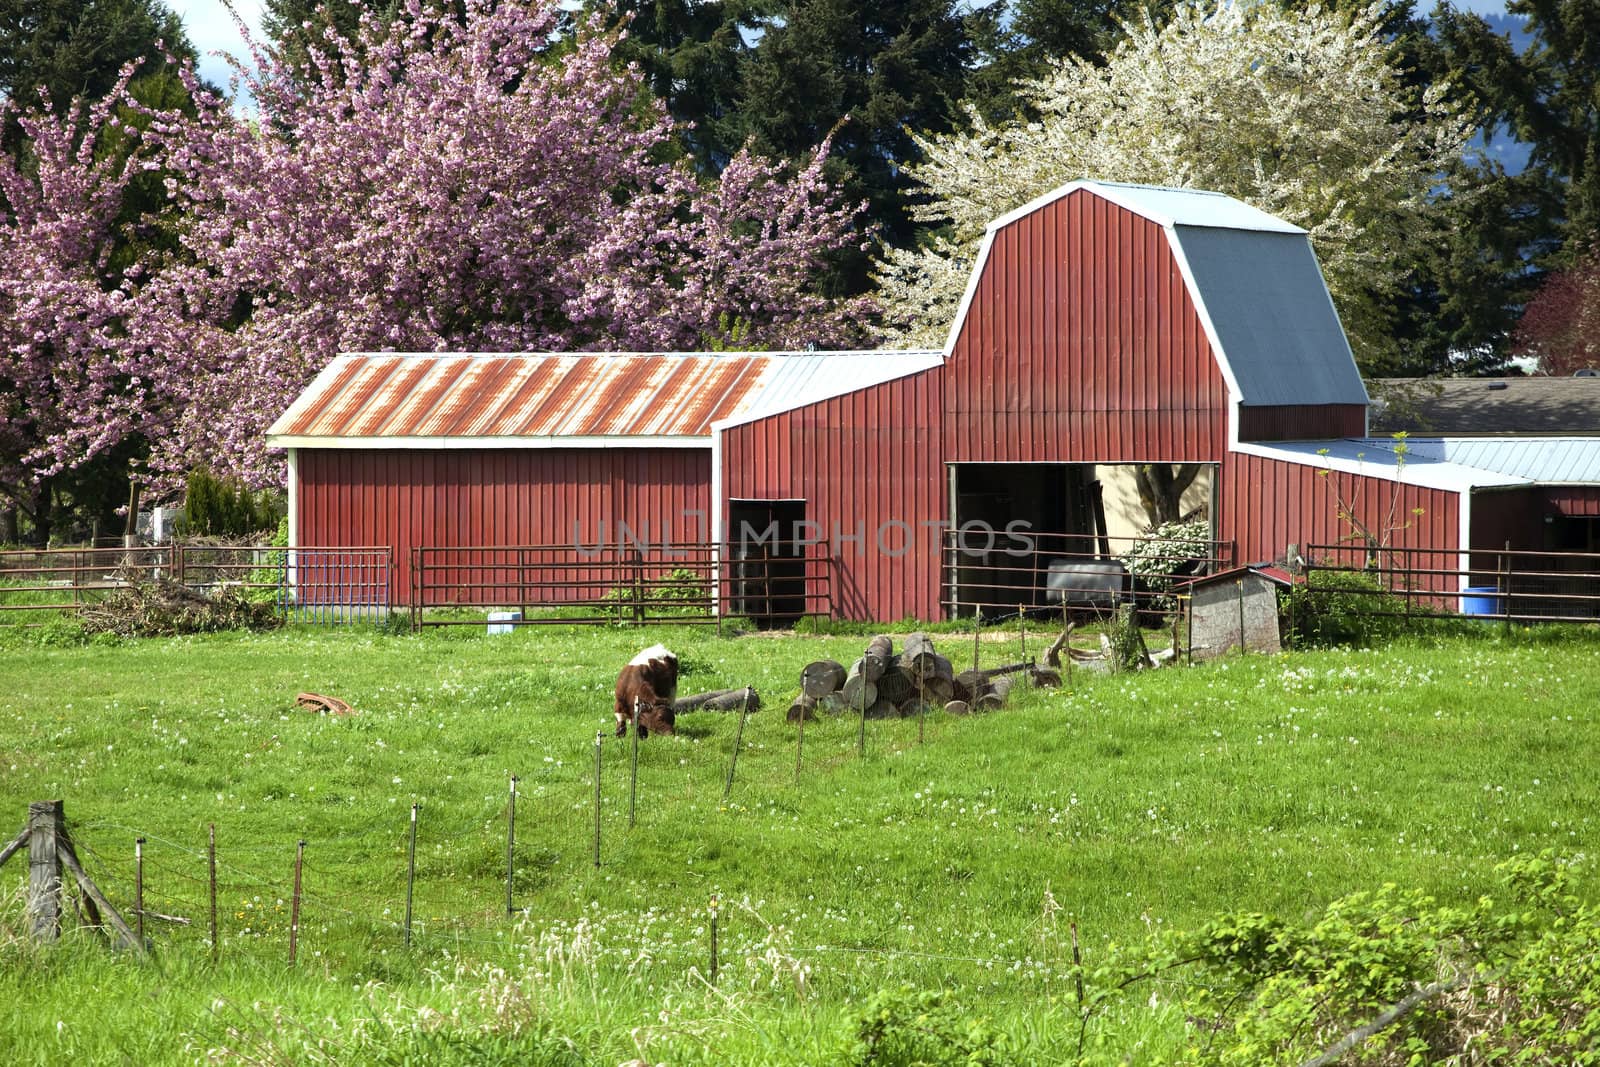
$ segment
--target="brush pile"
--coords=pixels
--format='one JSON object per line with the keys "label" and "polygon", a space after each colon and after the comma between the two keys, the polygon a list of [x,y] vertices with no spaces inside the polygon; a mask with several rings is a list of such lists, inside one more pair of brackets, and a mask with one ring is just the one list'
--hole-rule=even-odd
{"label": "brush pile", "polygon": [[252,602],[240,589],[219,587],[207,595],[165,578],[141,576],[126,581],[96,603],[84,605],[76,613],[88,634],[109,633],[125,637],[170,636],[241,629],[260,631],[278,628],[284,623],[274,605]]}

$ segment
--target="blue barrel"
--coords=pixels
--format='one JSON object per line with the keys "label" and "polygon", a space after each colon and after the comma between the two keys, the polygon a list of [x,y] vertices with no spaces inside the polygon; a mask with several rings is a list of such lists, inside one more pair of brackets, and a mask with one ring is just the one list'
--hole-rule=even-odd
{"label": "blue barrel", "polygon": [[1464,588],[1461,598],[1461,614],[1472,616],[1497,616],[1501,614],[1501,600],[1497,586],[1472,586]]}

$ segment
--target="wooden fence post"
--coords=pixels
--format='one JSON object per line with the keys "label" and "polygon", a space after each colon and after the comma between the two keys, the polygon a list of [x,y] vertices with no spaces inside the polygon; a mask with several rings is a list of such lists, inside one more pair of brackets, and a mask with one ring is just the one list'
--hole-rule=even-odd
{"label": "wooden fence post", "polygon": [[64,805],[61,800],[34,802],[30,804],[27,827],[29,854],[29,883],[27,899],[28,928],[35,941],[53,941],[59,937],[62,896],[61,864],[58,846],[59,835],[64,832]]}
{"label": "wooden fence post", "polygon": [[83,907],[89,921],[96,928],[111,926],[119,944],[146,954],[145,945],[88,876],[78,858],[66,829],[63,801],[31,802],[27,824],[21,833],[0,851],[0,866],[25,845],[29,848],[30,877],[27,898],[27,913],[31,936],[38,941],[53,941],[59,939],[63,894],[63,867],[72,874],[82,895]]}

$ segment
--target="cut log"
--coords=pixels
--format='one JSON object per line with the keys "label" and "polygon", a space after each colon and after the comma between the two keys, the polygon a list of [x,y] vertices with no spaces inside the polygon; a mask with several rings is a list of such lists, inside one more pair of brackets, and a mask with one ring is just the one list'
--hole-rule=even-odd
{"label": "cut log", "polygon": [[801,689],[804,694],[813,698],[819,698],[836,691],[842,686],[846,676],[845,668],[836,661],[828,660],[811,662],[803,669],[801,677]]}
{"label": "cut log", "polygon": [[987,688],[989,677],[981,670],[962,671],[955,677],[953,687],[953,699],[971,702]]}
{"label": "cut log", "polygon": [[301,692],[296,695],[296,703],[300,706],[307,709],[340,716],[353,714],[353,708],[346,702],[338,698],[307,692]]}
{"label": "cut log", "polygon": [[991,690],[985,692],[978,696],[971,706],[972,710],[976,712],[989,712],[1001,709],[1004,704],[1003,699]]}
{"label": "cut log", "polygon": [[966,715],[970,713],[971,709],[967,701],[959,700],[952,700],[946,704],[944,709],[948,714],[957,715]]}
{"label": "cut log", "polygon": [[841,692],[834,692],[817,699],[817,710],[831,714],[839,714],[849,709]]}
{"label": "cut log", "polygon": [[925,700],[914,694],[899,703],[899,709],[901,716],[905,718],[914,718],[923,713],[932,713],[938,711],[943,704]]}
{"label": "cut log", "polygon": [[916,688],[913,680],[899,665],[888,668],[877,681],[876,688],[879,697],[897,704],[916,694]]}
{"label": "cut log", "polygon": [[1010,693],[1017,687],[1026,676],[1019,674],[1014,674],[993,679],[991,693],[998,698],[1002,706],[1009,700]]}
{"label": "cut log", "polygon": [[877,685],[867,675],[868,667],[864,656],[852,665],[840,690],[847,706],[856,709],[869,706],[878,699]]}
{"label": "cut log", "polygon": [[887,635],[877,635],[868,642],[862,658],[864,671],[868,681],[876,683],[884,672],[894,661],[892,640]]}
{"label": "cut log", "polygon": [[881,697],[867,708],[864,715],[868,719],[886,719],[899,717],[900,712],[895,704]]}
{"label": "cut log", "polygon": [[739,711],[743,709],[748,694],[748,710],[752,712],[758,711],[761,706],[759,695],[751,686],[738,689],[716,690],[681,698],[674,701],[673,708],[675,713],[699,710],[716,711]]}
{"label": "cut log", "polygon": [[923,633],[914,633],[906,639],[899,660],[902,669],[915,680],[924,679],[938,672],[938,656],[930,639]]}
{"label": "cut log", "polygon": [[802,693],[790,705],[786,714],[786,721],[792,723],[798,722],[803,719],[810,720],[815,718],[818,705],[817,698]]}

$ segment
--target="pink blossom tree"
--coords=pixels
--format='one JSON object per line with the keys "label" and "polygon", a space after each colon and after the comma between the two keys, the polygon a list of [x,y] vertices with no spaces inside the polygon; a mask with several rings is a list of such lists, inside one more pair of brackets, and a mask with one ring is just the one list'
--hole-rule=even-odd
{"label": "pink blossom tree", "polygon": [[120,129],[110,100],[90,106],[75,102],[63,115],[53,114],[46,98],[40,108],[18,115],[8,103],[0,112],[0,124],[16,116],[25,149],[18,155],[0,154],[0,507],[17,507],[32,520],[36,538],[49,538],[52,491],[61,474],[84,467],[139,434],[154,398],[124,329],[134,290],[111,264],[118,216],[130,182],[144,164],[133,131]]}
{"label": "pink blossom tree", "polygon": [[262,432],[318,369],[340,350],[675,350],[716,347],[732,327],[747,348],[837,346],[856,342],[873,305],[862,299],[832,302],[813,283],[828,252],[861,240],[853,207],[842,205],[821,176],[825,148],[796,176],[743,152],[709,185],[668,157],[670,119],[644,92],[639,74],[613,61],[615,39],[592,22],[561,38],[555,4],[464,0],[457,15],[410,0],[406,16],[383,26],[368,16],[354,46],[333,34],[312,58],[310,82],[256,48],[257,73],[239,71],[261,108],[257,119],[243,120],[189,79],[199,105],[197,116],[153,112],[150,137],[162,147],[170,194],[182,217],[180,253],[145,269],[125,320],[128,350],[162,354],[143,387],[165,399],[152,440],[152,468],[172,474],[201,463],[260,485],[279,478],[276,460],[261,447]]}

